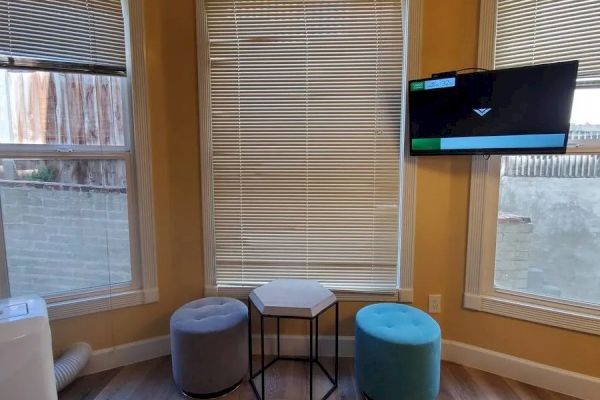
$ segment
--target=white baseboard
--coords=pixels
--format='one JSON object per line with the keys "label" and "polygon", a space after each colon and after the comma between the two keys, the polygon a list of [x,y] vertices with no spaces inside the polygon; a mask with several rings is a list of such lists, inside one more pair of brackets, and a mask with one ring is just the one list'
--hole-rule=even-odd
{"label": "white baseboard", "polygon": [[113,347],[94,351],[88,364],[81,375],[87,375],[156,358],[170,354],[170,344],[169,335],[147,339]]}
{"label": "white baseboard", "polygon": [[[442,340],[442,359],[491,373],[578,398],[592,400],[597,399],[600,392],[600,378],[573,372],[501,353],[451,340]],[[170,354],[170,343],[167,335],[100,350],[93,352],[91,360],[81,375],[94,373],[135,363]],[[281,354],[296,356],[308,356],[308,337],[303,335],[281,335]],[[339,336],[339,357],[354,357],[354,336]],[[335,353],[333,336],[320,336],[319,355],[331,356]],[[276,350],[276,335],[265,335],[265,354],[274,355]],[[253,353],[258,354],[260,350],[260,336],[253,335]]]}
{"label": "white baseboard", "polygon": [[485,371],[508,378],[523,382],[539,387],[582,399],[596,400],[600,391],[600,378],[590,376],[554,367],[486,349],[450,340],[443,340],[442,349],[442,359],[473,368]]}
{"label": "white baseboard", "polygon": [[[88,364],[81,375],[87,375],[140,362],[170,354],[170,342],[169,335],[165,335],[104,349],[94,351]],[[308,336],[298,335],[282,335],[280,345],[282,354],[293,356],[308,356]],[[354,357],[354,336],[339,336],[339,357]],[[334,356],[334,336],[320,336],[319,345],[320,356]],[[276,351],[276,335],[265,335],[265,355],[273,355]],[[253,354],[260,354],[260,335],[253,335]]]}

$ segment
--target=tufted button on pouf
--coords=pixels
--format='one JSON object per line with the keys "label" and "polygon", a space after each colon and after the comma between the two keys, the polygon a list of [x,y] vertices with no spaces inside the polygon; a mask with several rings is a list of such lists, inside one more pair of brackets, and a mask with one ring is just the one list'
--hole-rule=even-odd
{"label": "tufted button on pouf", "polygon": [[179,308],[172,316],[170,322],[172,364],[174,380],[178,388],[186,395],[198,398],[208,398],[220,396],[235,388],[246,375],[248,368],[248,313],[246,305],[237,299],[210,297],[191,302]]}
{"label": "tufted button on pouf", "polygon": [[393,303],[372,304],[363,308],[356,314],[355,355],[355,372],[360,390],[372,400],[434,400],[439,392],[440,370],[440,347],[441,333],[439,325],[429,315],[418,309],[406,305]]}

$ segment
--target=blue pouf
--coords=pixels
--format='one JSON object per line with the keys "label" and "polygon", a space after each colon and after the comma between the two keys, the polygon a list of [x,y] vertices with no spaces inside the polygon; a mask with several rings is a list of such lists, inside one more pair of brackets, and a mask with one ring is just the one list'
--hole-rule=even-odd
{"label": "blue pouf", "polygon": [[355,372],[360,390],[372,400],[434,400],[439,392],[440,372],[440,347],[441,333],[439,325],[429,315],[418,309],[405,305],[393,303],[372,304],[363,308],[356,314],[355,355]]}

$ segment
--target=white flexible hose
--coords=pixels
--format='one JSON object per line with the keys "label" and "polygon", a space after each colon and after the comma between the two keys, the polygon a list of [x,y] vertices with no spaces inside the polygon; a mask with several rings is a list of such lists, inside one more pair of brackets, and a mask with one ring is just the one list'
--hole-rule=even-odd
{"label": "white flexible hose", "polygon": [[86,343],[80,342],[74,344],[63,353],[54,363],[55,379],[56,379],[57,391],[60,391],[76,379],[79,374],[87,364],[91,356],[91,346]]}

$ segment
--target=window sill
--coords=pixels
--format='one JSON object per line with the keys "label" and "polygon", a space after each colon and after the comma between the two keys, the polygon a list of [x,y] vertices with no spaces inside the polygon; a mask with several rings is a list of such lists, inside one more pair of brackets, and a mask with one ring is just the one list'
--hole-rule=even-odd
{"label": "window sill", "polygon": [[159,292],[157,287],[143,290],[135,290],[117,293],[112,295],[108,294],[74,300],[51,303],[48,304],[48,312],[51,320],[55,320],[80,316],[93,313],[128,307],[156,302],[159,300]]}
{"label": "window sill", "polygon": [[[403,288],[392,292],[370,292],[365,292],[333,291],[339,301],[346,302],[396,302],[411,303],[413,300],[413,290],[409,289]],[[243,300],[247,299],[250,293],[253,288],[249,287],[221,287],[207,286],[205,289],[205,296],[224,296],[236,298]]]}
{"label": "window sill", "polygon": [[550,305],[533,304],[529,302],[522,300],[509,299],[498,296],[488,295],[478,295],[466,293],[464,297],[464,307],[468,309],[486,312],[527,321],[561,328],[576,331],[600,335],[600,316],[585,312],[585,308],[581,307],[578,311],[559,308],[554,304]]}

